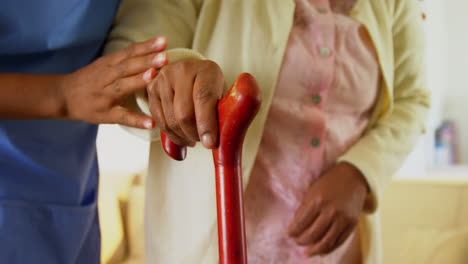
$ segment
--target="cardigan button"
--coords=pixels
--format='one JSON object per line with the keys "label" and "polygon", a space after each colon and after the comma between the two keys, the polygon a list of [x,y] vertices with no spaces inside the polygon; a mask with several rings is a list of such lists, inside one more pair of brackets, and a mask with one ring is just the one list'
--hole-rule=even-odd
{"label": "cardigan button", "polygon": [[325,57],[326,57],[330,56],[331,52],[329,48],[325,47],[322,47],[320,50],[320,56]]}
{"label": "cardigan button", "polygon": [[312,99],[313,104],[318,105],[322,102],[322,97],[319,95],[317,94],[313,96]]}
{"label": "cardigan button", "polygon": [[317,8],[318,12],[322,14],[323,14],[327,13],[327,9],[322,7],[318,7],[320,8]]}
{"label": "cardigan button", "polygon": [[318,147],[320,144],[320,140],[317,138],[313,138],[310,143],[314,148]]}

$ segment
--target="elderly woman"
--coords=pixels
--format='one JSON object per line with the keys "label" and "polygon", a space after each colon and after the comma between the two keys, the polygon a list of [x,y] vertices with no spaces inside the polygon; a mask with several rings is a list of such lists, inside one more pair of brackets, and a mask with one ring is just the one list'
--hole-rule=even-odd
{"label": "elderly woman", "polygon": [[[382,1],[366,0],[279,0],[199,1],[129,0],[123,2],[106,51],[113,51],[156,34],[168,35],[170,62],[147,88],[147,101],[130,102],[152,116],[167,135],[179,145],[191,145],[200,140],[205,148],[212,148],[217,140],[216,102],[240,72],[249,72],[257,79],[263,95],[263,104],[246,137],[243,160],[248,260],[253,264],[274,263],[282,264],[317,263],[337,264],[350,263],[381,263],[378,205],[386,185],[413,147],[424,126],[424,120],[429,107],[429,96],[424,82],[423,39],[417,1],[397,0]],[[217,263],[217,250],[214,175],[211,152],[197,145],[190,152],[187,160],[181,163],[169,161],[157,141],[151,147],[147,189],[146,216],[146,256],[148,263]],[[133,130],[137,134],[158,141],[158,129],[151,134]]]}

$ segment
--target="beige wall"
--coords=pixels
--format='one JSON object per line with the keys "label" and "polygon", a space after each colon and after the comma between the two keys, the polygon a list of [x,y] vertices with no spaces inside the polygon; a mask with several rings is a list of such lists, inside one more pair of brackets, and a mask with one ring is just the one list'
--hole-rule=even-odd
{"label": "beige wall", "polygon": [[461,141],[459,146],[462,162],[468,165],[468,74],[468,17],[467,13],[468,9],[468,1],[460,0],[446,0],[441,2],[446,3],[448,42],[449,79],[447,89],[446,101],[444,107],[444,117],[457,121],[460,130],[459,131]]}

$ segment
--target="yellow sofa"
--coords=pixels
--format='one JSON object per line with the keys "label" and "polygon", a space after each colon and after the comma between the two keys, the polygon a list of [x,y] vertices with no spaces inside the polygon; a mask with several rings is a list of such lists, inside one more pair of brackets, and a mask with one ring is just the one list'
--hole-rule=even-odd
{"label": "yellow sofa", "polygon": [[[448,176],[443,173],[425,175],[417,179],[396,179],[389,185],[382,204],[382,221],[384,253],[384,264],[468,264],[468,169],[456,176]],[[102,244],[102,263],[111,264],[136,264],[143,263],[144,256],[143,231],[144,181],[140,175],[103,175],[101,178],[99,204],[101,212]]]}
{"label": "yellow sofa", "polygon": [[144,185],[141,181],[143,176],[136,174],[127,175],[123,174],[102,174],[99,188],[100,190],[98,205],[100,212],[100,219],[102,240],[101,259],[101,263],[106,264],[134,264],[143,263],[144,258],[143,253],[144,248],[143,229],[144,203]]}
{"label": "yellow sofa", "polygon": [[382,231],[384,250],[384,264],[420,264],[468,264],[468,169],[462,169],[455,173],[450,170],[445,170],[425,175],[417,179],[396,179],[390,185],[385,195],[382,207]]}

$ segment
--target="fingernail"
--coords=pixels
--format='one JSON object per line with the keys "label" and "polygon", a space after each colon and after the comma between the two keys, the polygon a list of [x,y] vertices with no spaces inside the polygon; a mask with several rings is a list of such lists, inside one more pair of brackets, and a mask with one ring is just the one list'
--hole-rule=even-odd
{"label": "fingernail", "polygon": [[143,74],[143,77],[142,77],[145,82],[149,83],[155,76],[155,70],[152,68],[148,70]]}
{"label": "fingernail", "polygon": [[165,44],[166,40],[166,38],[164,37],[157,37],[153,43],[152,48],[160,48]]}
{"label": "fingernail", "polygon": [[212,148],[214,146],[214,142],[213,137],[208,133],[204,133],[202,137],[202,141],[203,145],[207,148]]}
{"label": "fingernail", "polygon": [[166,63],[167,57],[166,53],[162,52],[156,55],[152,61],[153,64],[156,65],[161,66]]}
{"label": "fingernail", "polygon": [[143,125],[145,125],[143,126],[147,129],[153,129],[154,127],[154,121],[152,120],[145,120]]}

